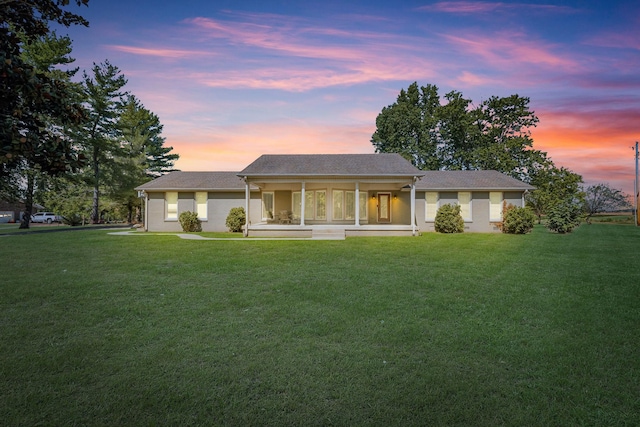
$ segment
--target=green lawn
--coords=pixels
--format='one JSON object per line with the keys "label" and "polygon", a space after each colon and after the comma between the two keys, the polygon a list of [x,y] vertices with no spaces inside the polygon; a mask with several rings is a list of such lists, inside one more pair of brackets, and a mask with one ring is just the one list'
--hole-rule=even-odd
{"label": "green lawn", "polygon": [[582,226],[570,235],[555,235],[538,226],[529,236],[471,234],[451,235],[428,234],[415,238],[350,238],[345,241],[192,241],[164,235],[112,236],[103,230],[0,236],[0,425],[21,426],[48,425],[272,425],[404,426],[419,425],[497,426],[640,425],[640,228],[597,224]]}

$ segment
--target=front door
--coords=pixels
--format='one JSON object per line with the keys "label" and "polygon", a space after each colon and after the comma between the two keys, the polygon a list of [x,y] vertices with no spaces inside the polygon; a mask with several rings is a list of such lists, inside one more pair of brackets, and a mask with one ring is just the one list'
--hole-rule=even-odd
{"label": "front door", "polygon": [[391,193],[378,193],[378,223],[391,223]]}

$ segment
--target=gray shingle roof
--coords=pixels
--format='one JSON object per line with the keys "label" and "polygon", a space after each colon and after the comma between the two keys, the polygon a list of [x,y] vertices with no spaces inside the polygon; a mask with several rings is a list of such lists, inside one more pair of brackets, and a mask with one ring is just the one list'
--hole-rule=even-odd
{"label": "gray shingle roof", "polygon": [[136,188],[136,190],[156,191],[177,190],[212,190],[229,191],[244,190],[245,186],[244,181],[239,177],[237,172],[197,172],[175,171],[142,185]]}
{"label": "gray shingle roof", "polygon": [[386,176],[419,176],[424,173],[398,154],[383,153],[385,154],[319,154],[297,155],[262,155],[238,174],[241,176],[253,177],[286,176]]}
{"label": "gray shingle roof", "polygon": [[[534,190],[532,186],[499,172],[490,170],[466,171],[420,171],[399,155],[395,154],[338,154],[336,155],[263,155],[241,172],[195,172],[175,171],[137,187],[136,190],[155,191],[244,191],[245,185],[240,176],[358,176],[376,177],[403,176],[421,176],[416,185],[416,189],[420,191],[494,190],[499,191],[512,191]],[[258,189],[252,185],[251,190]]]}
{"label": "gray shingle roof", "polygon": [[424,176],[420,178],[416,184],[416,190],[476,190],[533,190],[535,187],[496,171],[492,170],[473,170],[471,171],[424,171]]}

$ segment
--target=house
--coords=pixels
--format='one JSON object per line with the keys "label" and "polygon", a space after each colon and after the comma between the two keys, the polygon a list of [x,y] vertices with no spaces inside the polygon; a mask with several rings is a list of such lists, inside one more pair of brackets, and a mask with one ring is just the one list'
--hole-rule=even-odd
{"label": "house", "polygon": [[338,234],[342,236],[373,235],[414,235],[420,231],[434,231],[435,212],[444,203],[460,203],[467,232],[498,232],[497,223],[501,221],[503,202],[523,207],[525,193],[534,187],[495,171],[421,171],[398,154],[319,154],[315,155],[263,155],[239,172],[173,172],[136,188],[145,200],[145,231],[182,231],[178,219],[180,212],[197,211],[204,231],[227,231],[225,222],[231,207],[244,207],[249,221],[244,232],[245,236],[284,237],[319,237]]}
{"label": "house", "polygon": [[[19,222],[22,218],[26,209],[26,204],[22,201],[18,201],[0,200],[0,223]],[[32,208],[39,210],[44,209],[44,207],[38,204],[34,203]]]}

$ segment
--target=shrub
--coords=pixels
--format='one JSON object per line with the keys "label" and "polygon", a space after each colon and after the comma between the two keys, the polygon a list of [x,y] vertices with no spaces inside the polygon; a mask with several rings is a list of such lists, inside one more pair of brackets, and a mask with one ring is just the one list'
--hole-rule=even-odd
{"label": "shrub", "polygon": [[231,209],[226,219],[226,225],[231,232],[238,232],[242,231],[242,227],[246,224],[246,216],[245,211],[243,207],[236,207]]}
{"label": "shrub", "polygon": [[510,204],[505,209],[503,214],[502,231],[503,233],[512,234],[525,234],[530,232],[533,228],[536,217],[533,211],[527,207],[518,207]]}
{"label": "shrub", "polygon": [[179,217],[179,221],[181,225],[184,232],[198,232],[202,231],[201,222],[198,218],[198,214],[196,212],[186,211],[181,213]]}
{"label": "shrub", "polygon": [[575,228],[579,226],[581,219],[581,210],[578,205],[566,202],[564,203],[560,203],[551,208],[547,216],[547,228],[552,231],[562,234],[571,232]]}
{"label": "shrub", "polygon": [[61,221],[65,224],[72,226],[76,226],[83,225],[85,224],[86,218],[85,218],[79,214],[75,213],[71,213],[73,214],[68,214],[63,216]]}
{"label": "shrub", "polygon": [[435,231],[442,233],[462,233],[464,230],[464,221],[460,213],[461,209],[459,205],[449,204],[445,204],[439,208],[436,214],[434,226],[435,226]]}

